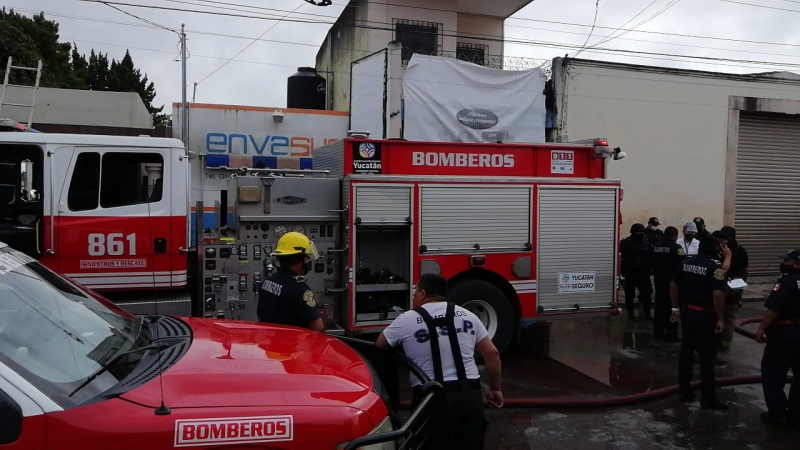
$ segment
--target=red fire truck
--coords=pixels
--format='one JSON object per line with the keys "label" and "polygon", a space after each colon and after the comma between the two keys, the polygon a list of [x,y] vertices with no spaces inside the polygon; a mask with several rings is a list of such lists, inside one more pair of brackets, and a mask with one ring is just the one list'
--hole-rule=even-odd
{"label": "red fire truck", "polygon": [[[41,261],[46,266],[96,291],[149,291],[136,302],[123,304],[130,311],[147,314],[157,304],[161,313],[254,320],[258,285],[275,268],[269,255],[278,239],[289,230],[302,231],[314,240],[322,255],[307,278],[319,306],[327,314],[330,333],[370,333],[379,331],[411,306],[413,283],[422,273],[438,273],[450,280],[450,298],[479,315],[501,352],[524,324],[534,321],[618,312],[616,295],[621,182],[606,179],[606,164],[625,155],[604,140],[566,144],[499,144],[435,143],[349,138],[315,149],[312,170],[275,169],[266,158],[190,154],[174,139],[21,133],[0,133],[0,168],[8,173],[2,180],[32,179],[31,188],[23,192],[22,181],[0,185],[0,202],[3,206],[0,238]],[[192,201],[203,188],[187,174],[193,164],[201,164],[229,180],[221,202],[212,206]],[[153,301],[152,290],[191,289],[191,311],[170,309],[190,303]],[[203,224],[203,214],[197,214],[196,236],[190,236],[189,214],[193,206],[198,211],[217,210],[217,223]]]}

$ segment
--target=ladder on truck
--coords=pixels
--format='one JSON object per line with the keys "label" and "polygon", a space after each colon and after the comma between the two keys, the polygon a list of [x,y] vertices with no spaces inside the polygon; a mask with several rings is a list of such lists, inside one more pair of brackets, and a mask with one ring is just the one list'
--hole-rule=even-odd
{"label": "ladder on truck", "polygon": [[[5,73],[2,92],[0,92],[0,116],[2,118],[3,106],[11,106],[23,108],[29,108],[29,116],[26,126],[30,128],[33,120],[34,110],[36,103],[37,92],[39,87],[42,69],[42,60],[40,59],[36,68],[20,66],[14,66],[12,63],[12,57],[9,56]],[[27,104],[6,102],[6,95],[10,86],[26,89],[33,89],[32,104]],[[33,86],[12,84],[9,83],[11,72],[13,70],[36,72],[35,84]]]}

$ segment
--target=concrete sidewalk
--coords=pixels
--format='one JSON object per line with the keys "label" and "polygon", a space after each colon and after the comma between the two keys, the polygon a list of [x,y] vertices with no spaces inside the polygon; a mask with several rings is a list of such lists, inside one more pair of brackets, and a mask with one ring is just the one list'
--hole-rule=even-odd
{"label": "concrete sidewalk", "polygon": [[753,302],[765,300],[773,288],[777,278],[776,276],[762,276],[758,277],[751,277],[748,281],[748,285],[744,292],[743,297],[743,302]]}

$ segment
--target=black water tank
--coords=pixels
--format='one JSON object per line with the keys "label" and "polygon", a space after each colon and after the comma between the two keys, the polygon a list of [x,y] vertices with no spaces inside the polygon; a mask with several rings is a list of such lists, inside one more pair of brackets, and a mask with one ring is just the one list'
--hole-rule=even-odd
{"label": "black water tank", "polygon": [[294,108],[324,110],[326,109],[326,81],[324,77],[320,76],[314,68],[308,67],[299,67],[297,72],[288,78],[287,101],[287,108]]}

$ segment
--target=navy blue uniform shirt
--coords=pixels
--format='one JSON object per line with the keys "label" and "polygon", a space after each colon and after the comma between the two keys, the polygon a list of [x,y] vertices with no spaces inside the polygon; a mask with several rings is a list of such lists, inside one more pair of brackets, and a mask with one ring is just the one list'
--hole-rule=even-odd
{"label": "navy blue uniform shirt", "polygon": [[309,323],[321,317],[320,313],[316,307],[316,303],[313,293],[305,282],[298,281],[297,274],[287,269],[278,269],[275,273],[262,283],[259,293],[257,312],[259,319],[263,322],[300,327],[307,327]]}
{"label": "navy blue uniform shirt", "polygon": [[800,272],[794,272],[794,273],[782,276],[776,283],[773,288],[764,305],[768,309],[778,312],[779,316],[776,322],[787,320],[800,320]]}
{"label": "navy blue uniform shirt", "polygon": [[670,281],[686,255],[682,247],[675,242],[667,239],[663,239],[653,247],[652,265],[653,265],[655,283],[660,285],[669,284]]}
{"label": "navy blue uniform shirt", "polygon": [[649,277],[650,273],[652,252],[652,245],[647,238],[634,239],[631,235],[620,242],[621,272],[626,278]]}
{"label": "navy blue uniform shirt", "polygon": [[672,279],[679,287],[679,302],[681,306],[692,305],[709,309],[714,309],[713,291],[727,291],[728,287],[725,274],[720,263],[704,255],[695,255],[684,260],[679,266]]}

